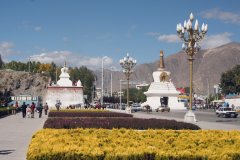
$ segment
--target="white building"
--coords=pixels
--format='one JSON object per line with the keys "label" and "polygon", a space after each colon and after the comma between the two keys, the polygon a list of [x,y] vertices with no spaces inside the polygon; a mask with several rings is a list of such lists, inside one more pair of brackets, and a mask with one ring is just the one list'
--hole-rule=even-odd
{"label": "white building", "polygon": [[154,110],[158,108],[161,104],[160,99],[164,97],[167,97],[168,101],[168,106],[172,109],[180,109],[178,110],[186,109],[183,102],[178,102],[178,95],[181,93],[177,91],[174,85],[171,81],[170,76],[170,72],[165,70],[163,55],[163,51],[160,51],[160,68],[158,68],[158,70],[153,72],[153,76],[154,82],[151,83],[149,88],[147,92],[143,93],[147,96],[147,101],[142,104],[142,106],[147,105],[148,105]]}
{"label": "white building", "polygon": [[65,108],[69,106],[70,105],[79,105],[79,104],[83,105],[84,103],[83,92],[83,88],[82,84],[80,80],[78,80],[76,84],[73,84],[71,80],[69,79],[70,77],[68,73],[68,69],[65,63],[65,65],[61,70],[61,72],[60,79],[58,80],[56,85],[51,85],[47,87],[47,93],[45,98],[50,108],[55,108],[55,104],[59,101],[61,102],[61,108]]}
{"label": "white building", "polygon": [[142,89],[144,87],[148,87],[150,85],[146,83],[140,83],[142,84],[137,84],[136,87],[138,89]]}

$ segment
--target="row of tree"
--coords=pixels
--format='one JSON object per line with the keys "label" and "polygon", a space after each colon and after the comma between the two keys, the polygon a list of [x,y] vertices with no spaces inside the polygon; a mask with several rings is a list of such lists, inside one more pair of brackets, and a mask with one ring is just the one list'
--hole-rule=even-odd
{"label": "row of tree", "polygon": [[222,73],[220,81],[220,87],[222,91],[222,94],[226,94],[224,95],[231,93],[240,93],[240,65],[238,65],[232,68],[232,69],[227,71],[224,73]]}

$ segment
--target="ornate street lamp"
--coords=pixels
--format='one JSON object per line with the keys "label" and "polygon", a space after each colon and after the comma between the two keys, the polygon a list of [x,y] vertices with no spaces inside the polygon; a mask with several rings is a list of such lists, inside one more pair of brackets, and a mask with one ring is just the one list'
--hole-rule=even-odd
{"label": "ornate street lamp", "polygon": [[192,102],[193,90],[193,57],[200,49],[200,45],[197,43],[200,42],[202,40],[207,32],[208,28],[207,24],[202,23],[201,31],[199,28],[198,24],[198,20],[195,21],[194,29],[193,27],[193,23],[194,17],[192,13],[190,14],[190,18],[187,22],[185,19],[183,26],[179,23],[176,28],[177,29],[177,33],[181,40],[183,41],[182,48],[187,54],[188,56],[189,64],[190,90],[190,94],[189,96],[190,100],[189,104],[190,110],[186,113],[185,117],[185,121],[187,121],[191,122],[196,121],[196,119],[194,113],[192,112],[192,108],[193,100]]}
{"label": "ornate street lamp", "polygon": [[136,60],[131,57],[130,58],[128,53],[127,52],[127,56],[122,59],[119,60],[121,61],[119,61],[122,68],[123,68],[123,72],[125,75],[127,79],[127,107],[131,113],[131,109],[129,105],[129,84],[130,76],[133,71],[133,69],[135,66],[137,62]]}

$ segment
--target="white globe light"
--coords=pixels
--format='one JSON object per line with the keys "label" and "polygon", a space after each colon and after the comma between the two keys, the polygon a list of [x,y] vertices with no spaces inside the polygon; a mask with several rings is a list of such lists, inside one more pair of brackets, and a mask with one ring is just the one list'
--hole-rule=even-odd
{"label": "white globe light", "polygon": [[207,23],[204,28],[205,30],[206,33],[208,29],[208,27]]}
{"label": "white globe light", "polygon": [[196,20],[195,23],[195,28],[194,28],[197,32],[198,28],[198,20]]}
{"label": "white globe light", "polygon": [[194,17],[192,12],[190,15],[190,20],[193,21]]}
{"label": "white globe light", "polygon": [[184,23],[184,27],[186,30],[187,26],[187,23],[185,19]]}

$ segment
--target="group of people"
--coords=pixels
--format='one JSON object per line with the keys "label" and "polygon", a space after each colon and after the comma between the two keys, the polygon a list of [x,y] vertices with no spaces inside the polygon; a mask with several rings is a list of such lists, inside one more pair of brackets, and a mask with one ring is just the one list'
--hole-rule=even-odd
{"label": "group of people", "polygon": [[45,103],[44,107],[41,102],[36,108],[36,105],[33,101],[31,105],[27,104],[24,101],[21,107],[23,119],[24,118],[27,116],[29,118],[34,118],[34,114],[36,110],[37,111],[39,115],[39,118],[43,117],[42,116],[42,111],[44,110],[45,115],[47,115],[48,111],[49,108],[47,103]]}

